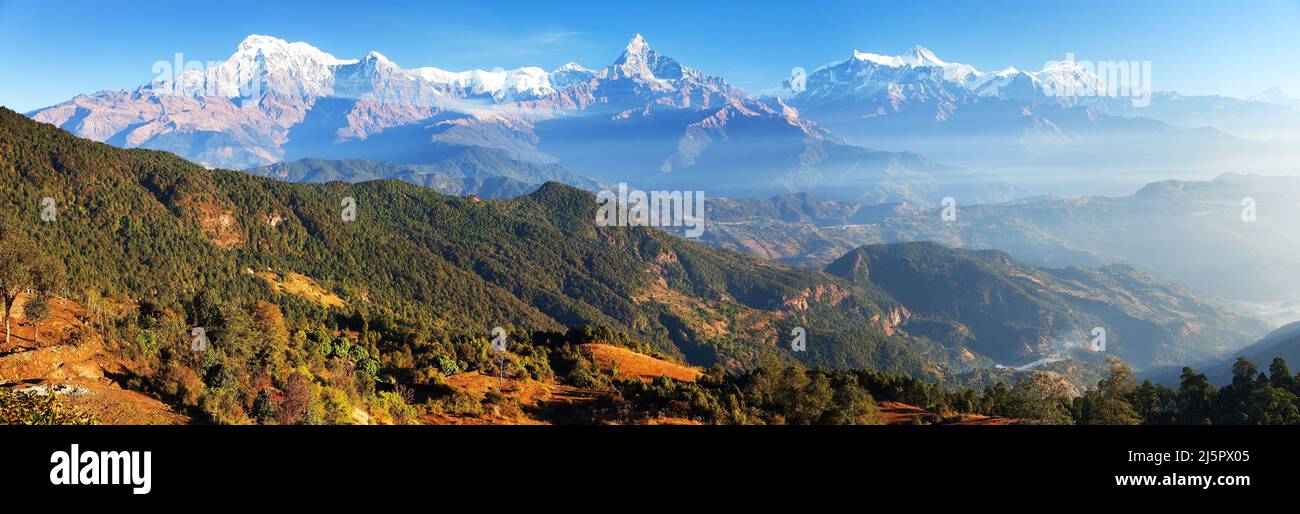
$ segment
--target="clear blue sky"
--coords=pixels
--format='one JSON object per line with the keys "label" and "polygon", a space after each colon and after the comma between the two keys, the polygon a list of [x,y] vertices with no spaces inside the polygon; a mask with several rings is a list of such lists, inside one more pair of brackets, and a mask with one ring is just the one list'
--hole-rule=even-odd
{"label": "clear blue sky", "polygon": [[1230,1],[973,1],[886,2],[801,0],[726,2],[660,0],[635,4],[621,1],[505,2],[434,1],[163,3],[75,1],[0,0],[0,104],[23,112],[101,89],[133,88],[152,79],[151,65],[178,52],[200,61],[225,59],[245,35],[257,33],[310,43],[341,58],[354,58],[376,49],[405,67],[436,66],[448,69],[536,66],[551,68],[573,59],[594,69],[612,62],[632,33],[642,32],[657,50],[755,92],[776,86],[795,65],[810,69],[848,56],[853,49],[893,54],[922,43],[944,58],[992,71],[1010,65],[1033,70],[1072,51],[1081,60],[1152,60],[1155,89],[1242,96],[1277,85],[1300,97],[1300,0]]}

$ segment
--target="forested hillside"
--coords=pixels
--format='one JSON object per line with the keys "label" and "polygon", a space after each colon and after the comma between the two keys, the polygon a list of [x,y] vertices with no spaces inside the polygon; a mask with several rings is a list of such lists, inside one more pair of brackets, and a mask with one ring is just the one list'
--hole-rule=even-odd
{"label": "forested hillside", "polygon": [[[494,325],[523,330],[554,330],[567,326],[592,325],[623,333],[658,351],[702,365],[752,366],[763,356],[794,360],[784,341],[794,326],[806,326],[814,343],[797,358],[813,365],[880,368],[918,376],[936,376],[947,363],[957,362],[956,352],[895,333],[899,304],[871,287],[859,287],[823,273],[781,266],[734,253],[708,249],[647,228],[602,228],[595,226],[595,196],[554,182],[514,201],[484,201],[443,195],[427,188],[394,181],[315,184],[291,184],[231,171],[207,170],[164,152],[119,149],[78,139],[62,131],[6,111],[0,119],[5,225],[31,233],[42,250],[67,263],[70,296],[108,298],[127,305],[148,301],[176,312],[190,312],[198,294],[239,305],[261,300],[282,304],[308,318],[328,318],[322,307],[296,298],[277,297],[264,275],[301,274],[342,299],[348,316],[421,331],[487,333]],[[49,196],[57,203],[58,221],[41,222],[41,198]],[[355,221],[344,221],[346,199],[355,199]]]}
{"label": "forested hillside", "polygon": [[[1008,364],[1088,350],[1119,357],[1142,368],[1224,357],[1261,337],[1267,330],[1265,323],[1240,313],[1221,302],[1119,264],[1093,269],[1074,267],[1060,269],[1040,268],[1017,262],[1004,252],[993,250],[976,251],[948,248],[932,242],[861,246],[828,266],[827,272],[859,283],[876,285],[913,311],[909,332],[964,346]],[[1105,345],[1094,344],[1103,333]]]}
{"label": "forested hillside", "polygon": [[472,194],[485,198],[510,199],[535,191],[541,184],[553,181],[588,190],[606,189],[598,181],[576,175],[559,165],[538,163],[516,160],[504,151],[478,147],[458,147],[446,150],[441,158],[427,164],[400,164],[360,159],[334,160],[311,158],[273,164],[248,170],[251,174],[271,177],[286,181],[322,183],[336,181],[352,183],[385,179],[398,180],[433,188],[442,193],[460,196]]}

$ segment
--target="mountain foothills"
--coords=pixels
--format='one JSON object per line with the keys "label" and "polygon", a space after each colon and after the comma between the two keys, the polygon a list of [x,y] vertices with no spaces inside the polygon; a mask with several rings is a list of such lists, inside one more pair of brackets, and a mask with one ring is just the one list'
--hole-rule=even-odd
{"label": "mountain foothills", "polygon": [[445,158],[430,164],[400,164],[360,159],[332,160],[309,158],[291,162],[278,163],[248,170],[250,174],[275,178],[283,181],[323,183],[334,181],[341,181],[353,183],[385,179],[397,180],[433,188],[441,193],[461,196],[474,195],[485,198],[510,199],[533,192],[544,183],[555,181],[590,191],[611,190],[612,186],[592,179],[576,175],[557,165],[533,163],[512,159],[504,151],[479,147],[463,147]]}
{"label": "mountain foothills", "polygon": [[[1023,422],[1092,422],[1091,396],[1078,393],[1105,375],[1132,377],[1116,356],[1141,367],[1183,359],[1219,359],[1249,342],[1262,327],[1196,295],[1125,268],[1046,270],[1023,265],[1000,253],[952,250],[933,244],[864,247],[843,257],[822,273],[694,244],[653,229],[596,226],[594,195],[553,181],[513,201],[446,196],[428,188],[391,180],[298,185],[233,171],[205,169],[168,153],[100,145],[3,109],[0,113],[0,178],[3,182],[3,251],[31,270],[64,270],[22,287],[67,298],[52,307],[24,307],[0,357],[0,378],[91,398],[110,385],[139,405],[163,401],[152,419],[202,419],[224,423],[379,422],[609,422],[846,423],[882,422],[890,410],[874,402],[905,402],[933,413],[932,422],[979,420],[969,414]],[[58,407],[6,391],[0,410],[24,418]],[[1107,328],[1107,354],[1088,351],[1094,326]],[[509,334],[509,352],[494,353],[489,337],[497,325]],[[999,362],[1040,369],[1036,374],[997,368]],[[1172,345],[1175,333],[1193,344]],[[802,332],[805,352],[791,338]]]}
{"label": "mountain foothills", "polygon": [[1300,181],[1297,177],[1225,174],[1209,181],[1166,181],[1151,183],[1132,196],[1065,198],[1037,197],[999,205],[958,205],[954,221],[941,223],[941,211],[902,204],[868,206],[803,195],[784,195],[766,199],[720,200],[711,202],[707,215],[713,222],[702,241],[719,247],[735,249],[788,263],[812,267],[824,266],[858,245],[912,241],[936,241],[951,247],[1003,250],[1026,262],[1049,267],[1080,266],[1095,267],[1124,262],[1141,270],[1223,298],[1243,302],[1260,316],[1287,321],[1293,319],[1300,282],[1294,249],[1300,244],[1300,211],[1293,200],[1300,194]]}
{"label": "mountain foothills", "polygon": [[1046,269],[1021,264],[1002,251],[951,249],[927,242],[864,246],[831,263],[825,271],[857,283],[873,283],[910,308],[912,316],[905,330],[940,341],[959,341],[979,354],[992,356],[1000,362],[1021,362],[1028,357],[1064,358],[1070,351],[1101,350],[1144,368],[1193,361],[1207,355],[1225,355],[1258,338],[1267,328],[1261,321],[1240,314],[1214,300],[1118,264],[1095,269],[1078,268]]}

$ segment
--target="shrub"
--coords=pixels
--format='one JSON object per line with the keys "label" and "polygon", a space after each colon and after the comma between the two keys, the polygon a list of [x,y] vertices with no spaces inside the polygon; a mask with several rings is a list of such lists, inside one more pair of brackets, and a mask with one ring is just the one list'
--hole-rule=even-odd
{"label": "shrub", "polygon": [[192,407],[197,406],[206,389],[203,381],[195,371],[175,360],[168,360],[155,375],[155,380],[159,392],[183,405]]}
{"label": "shrub", "polygon": [[308,423],[314,403],[318,403],[316,399],[315,386],[307,376],[301,373],[294,373],[289,377],[284,387],[284,397],[276,413],[278,422],[286,425],[303,424]]}
{"label": "shrub", "polygon": [[325,424],[340,425],[352,423],[352,405],[347,393],[338,388],[329,386],[320,388],[320,401],[322,418],[321,422]]}
{"label": "shrub", "polygon": [[0,424],[7,425],[88,425],[93,424],[93,420],[90,416],[73,411],[62,405],[55,395],[51,394],[43,396],[33,393],[16,393],[0,388]]}
{"label": "shrub", "polygon": [[483,410],[483,406],[479,399],[469,394],[463,392],[455,391],[449,395],[439,399],[434,403],[432,407],[435,412],[440,412],[453,415],[466,416],[477,416],[482,414]]}
{"label": "shrub", "polygon": [[439,371],[445,376],[453,375],[463,371],[456,359],[440,354],[435,357],[435,363]]}
{"label": "shrub", "polygon": [[376,395],[375,403],[377,408],[386,412],[392,417],[395,423],[402,424],[417,416],[419,412],[417,408],[408,404],[406,400],[398,392],[382,391]]}
{"label": "shrub", "polygon": [[380,369],[379,362],[372,358],[366,357],[357,362],[357,371],[362,373],[367,376],[372,378],[377,377]]}
{"label": "shrub", "polygon": [[276,415],[276,404],[272,399],[268,390],[262,388],[253,403],[253,418],[260,424],[265,424],[275,419]]}

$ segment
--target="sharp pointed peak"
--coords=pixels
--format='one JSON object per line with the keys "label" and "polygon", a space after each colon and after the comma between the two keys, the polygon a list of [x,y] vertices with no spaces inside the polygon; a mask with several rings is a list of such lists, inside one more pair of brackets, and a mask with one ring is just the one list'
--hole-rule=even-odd
{"label": "sharp pointed peak", "polygon": [[640,54],[645,52],[650,49],[650,45],[644,36],[637,32],[629,41],[624,50],[628,53],[633,53]]}
{"label": "sharp pointed peak", "polygon": [[926,47],[918,44],[899,56],[910,64],[917,65],[931,64],[942,65],[948,64],[938,57],[933,51]]}

